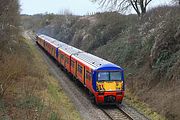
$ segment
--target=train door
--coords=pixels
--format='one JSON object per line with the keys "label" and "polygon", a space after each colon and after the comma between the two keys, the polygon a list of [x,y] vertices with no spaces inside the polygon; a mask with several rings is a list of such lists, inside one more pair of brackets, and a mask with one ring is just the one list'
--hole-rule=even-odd
{"label": "train door", "polygon": [[70,71],[70,56],[67,55],[65,59],[65,66],[69,73]]}
{"label": "train door", "polygon": [[57,61],[58,59],[58,55],[59,57],[58,53],[59,55],[58,47],[57,47],[55,53],[55,57]]}
{"label": "train door", "polygon": [[76,68],[75,61],[71,56],[70,61],[71,59],[70,64],[70,69],[71,75],[72,73],[74,77],[75,75],[75,70]]}
{"label": "train door", "polygon": [[77,60],[75,63],[75,76],[77,79]]}
{"label": "train door", "polygon": [[65,67],[68,71],[68,57],[69,56],[65,55],[65,59],[64,64]]}
{"label": "train door", "polygon": [[42,45],[44,49],[45,45],[45,41],[43,41],[43,45]]}
{"label": "train door", "polygon": [[58,63],[61,63],[61,53],[59,49],[58,50]]}
{"label": "train door", "polygon": [[65,62],[64,57],[64,55],[61,51],[61,55],[60,62],[63,67],[64,65],[64,60]]}
{"label": "train door", "polygon": [[83,70],[84,68],[83,73],[84,73],[83,76],[84,86],[86,86],[86,82],[85,78],[86,74],[85,76],[86,73],[85,70],[85,66],[83,66]]}
{"label": "train door", "polygon": [[80,82],[84,84],[83,77],[83,71],[84,73],[83,67],[81,63],[77,62],[77,77],[80,81]]}
{"label": "train door", "polygon": [[62,63],[65,69],[66,56],[65,53],[64,56],[63,63]]}
{"label": "train door", "polygon": [[85,73],[85,82],[86,86],[90,91],[92,88],[92,76],[90,71],[92,71],[90,69],[86,68]]}

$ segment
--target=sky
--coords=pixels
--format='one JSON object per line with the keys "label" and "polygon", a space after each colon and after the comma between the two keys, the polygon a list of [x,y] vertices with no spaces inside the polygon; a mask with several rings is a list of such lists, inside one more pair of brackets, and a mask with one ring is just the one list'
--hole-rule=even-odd
{"label": "sky", "polygon": [[69,10],[70,11],[74,14],[79,15],[84,15],[91,12],[101,11],[102,10],[97,8],[99,8],[99,5],[97,3],[93,3],[89,0],[20,0],[21,8],[21,13],[24,14],[31,14],[29,15],[40,13],[46,13],[44,12],[53,13],[60,13],[65,10]]}
{"label": "sky", "polygon": [[[20,0],[21,8],[21,14],[27,14],[31,15],[41,13],[46,13],[44,12],[51,13],[56,13],[54,14],[62,13],[62,11],[67,10],[68,10],[74,14],[77,15],[87,15],[88,13],[101,12],[105,11],[105,9],[102,9],[98,3],[93,3],[89,0]],[[151,3],[150,7],[153,7],[162,4],[167,3],[171,0],[155,0]],[[134,13],[134,11],[131,11],[131,13]]]}

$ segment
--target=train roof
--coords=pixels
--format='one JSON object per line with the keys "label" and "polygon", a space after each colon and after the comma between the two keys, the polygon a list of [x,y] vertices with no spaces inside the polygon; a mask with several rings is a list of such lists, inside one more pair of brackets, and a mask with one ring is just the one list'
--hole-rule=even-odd
{"label": "train roof", "polygon": [[70,54],[71,55],[84,52],[85,51],[83,51],[72,46],[65,44],[67,45],[64,45],[58,49],[61,49]]}
{"label": "train roof", "polygon": [[117,68],[119,70],[123,70],[122,68],[108,61],[96,56],[89,53],[83,51],[67,44],[59,41],[55,39],[45,35],[40,35],[40,37],[44,38],[44,39],[52,44],[53,44],[57,47],[70,55],[74,56],[74,57],[79,59],[87,64],[88,64],[93,67],[93,69],[101,70],[101,68]]}
{"label": "train roof", "polygon": [[117,68],[117,70],[124,70],[122,68],[106,60],[91,54],[86,52],[82,52],[84,53],[79,53],[72,55],[75,56],[77,58],[78,58],[92,66],[93,68],[99,70],[104,70],[101,68],[114,68],[112,69]]}
{"label": "train roof", "polygon": [[55,47],[59,47],[59,49],[60,49],[67,53],[71,55],[72,54],[83,52],[83,51],[74,47],[62,42],[48,36],[44,35],[39,35],[47,41],[54,45]]}
{"label": "train roof", "polygon": [[45,35],[39,35],[39,37],[43,39],[56,47],[62,47],[65,43],[59,41],[55,39]]}

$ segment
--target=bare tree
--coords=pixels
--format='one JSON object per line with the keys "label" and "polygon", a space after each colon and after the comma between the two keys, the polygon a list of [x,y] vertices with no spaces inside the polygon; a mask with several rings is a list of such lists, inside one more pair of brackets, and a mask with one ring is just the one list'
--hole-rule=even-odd
{"label": "bare tree", "polygon": [[115,9],[118,11],[123,12],[131,8],[133,8],[136,12],[138,15],[139,16],[141,16],[145,14],[147,9],[147,7],[152,0],[91,0],[94,2],[99,2],[99,4],[101,4],[104,8],[104,6],[106,7],[110,6],[110,8]]}
{"label": "bare tree", "polygon": [[[14,63],[9,66],[8,65],[12,62],[7,63],[6,64],[8,56],[7,58],[9,52],[7,51],[10,51],[10,56],[14,55],[11,48],[13,48],[14,41],[19,39],[18,38],[19,28],[18,29],[20,19],[19,12],[19,1],[17,0],[0,0],[0,37],[1,35],[0,42],[0,100],[6,92],[8,88],[12,86],[15,82],[17,79],[17,78],[21,72],[13,68]],[[11,60],[14,61],[14,59],[12,56]],[[17,62],[16,64],[18,64]],[[15,71],[12,71],[13,70]]]}
{"label": "bare tree", "polygon": [[172,0],[172,2],[178,5],[180,5],[180,0]]}
{"label": "bare tree", "polygon": [[[19,1],[17,0],[0,0],[0,4],[1,2],[0,7],[0,31],[1,39],[3,35],[6,35],[6,36],[4,37],[8,39],[7,37],[10,37],[11,35],[12,34],[16,34],[14,33],[19,30],[16,28],[18,27],[20,19],[19,12]],[[7,34],[11,34],[10,35],[7,35]],[[9,39],[10,40],[10,38]]]}

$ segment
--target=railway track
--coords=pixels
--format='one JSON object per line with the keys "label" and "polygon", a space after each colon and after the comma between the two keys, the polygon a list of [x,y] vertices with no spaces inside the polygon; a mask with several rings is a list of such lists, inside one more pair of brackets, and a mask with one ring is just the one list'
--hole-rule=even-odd
{"label": "railway track", "polygon": [[113,107],[114,108],[100,108],[105,115],[111,120],[134,120],[130,115],[121,109]]}
{"label": "railway track", "polygon": [[113,107],[100,108],[105,115],[111,120],[150,120],[142,114],[135,110],[130,108],[125,105],[117,105]]}

